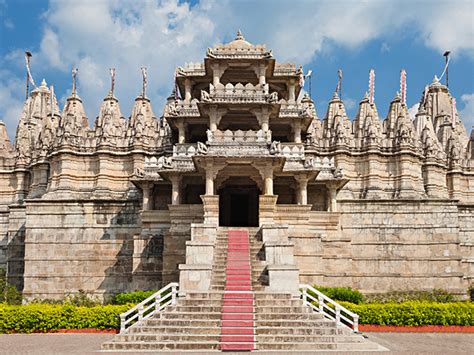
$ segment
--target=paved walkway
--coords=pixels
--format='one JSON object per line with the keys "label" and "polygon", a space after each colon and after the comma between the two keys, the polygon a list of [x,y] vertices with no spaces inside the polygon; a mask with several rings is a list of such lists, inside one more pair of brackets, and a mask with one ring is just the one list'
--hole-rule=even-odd
{"label": "paved walkway", "polygon": [[[97,354],[100,344],[111,339],[113,334],[42,334],[20,335],[15,334],[13,335],[0,335],[0,354],[4,355],[17,354],[39,354],[43,355],[48,354],[60,355],[65,354]],[[370,339],[391,350],[389,354],[474,354],[474,334],[452,333],[366,333]],[[268,354],[287,354],[288,352],[281,353],[277,352],[268,352]],[[386,354],[385,353],[373,353],[375,354]],[[226,352],[226,355],[233,354]],[[175,352],[168,354],[178,354]],[[256,352],[262,354],[265,352]],[[305,352],[306,355],[311,352]],[[349,354],[345,352],[343,354]]]}

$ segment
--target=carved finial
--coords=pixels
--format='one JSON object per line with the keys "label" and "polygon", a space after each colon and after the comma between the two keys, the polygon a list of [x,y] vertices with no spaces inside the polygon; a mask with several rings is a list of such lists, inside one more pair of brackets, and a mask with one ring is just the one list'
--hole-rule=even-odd
{"label": "carved finial", "polygon": [[43,79],[41,83],[40,87],[46,88],[47,90],[47,84],[44,78]]}
{"label": "carved finial", "polygon": [[75,97],[76,97],[77,91],[77,80],[78,68],[76,67],[75,66],[72,70],[72,96]]}
{"label": "carved finial", "polygon": [[142,67],[141,69],[142,75],[142,97],[145,98],[146,98],[147,79],[147,69],[146,67]]}
{"label": "carved finial", "polygon": [[433,84],[439,84],[439,77],[438,79],[437,75],[435,75],[433,80]]}
{"label": "carved finial", "polygon": [[113,97],[114,93],[115,83],[115,68],[109,68],[109,70],[111,77],[111,87],[109,95]]}
{"label": "carved finial", "polygon": [[240,29],[237,32],[237,34],[235,40],[245,40],[245,39]]}

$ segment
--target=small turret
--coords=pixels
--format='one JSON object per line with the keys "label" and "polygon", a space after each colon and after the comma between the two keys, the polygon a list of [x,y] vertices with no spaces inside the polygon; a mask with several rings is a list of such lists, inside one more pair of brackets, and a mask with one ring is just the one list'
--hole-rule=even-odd
{"label": "small turret", "polygon": [[159,140],[159,123],[152,110],[152,107],[149,99],[139,95],[135,100],[135,102],[129,122],[129,133],[130,143],[134,145],[141,145],[152,148],[156,146]]}
{"label": "small turret", "polygon": [[369,101],[369,97],[367,91],[364,97],[360,102],[358,111],[356,117],[353,122],[353,129],[354,135],[358,142],[359,146],[363,147],[362,146],[376,143],[380,143],[382,136],[382,125],[380,121],[377,109],[375,103],[371,104]]}
{"label": "small turret", "polygon": [[96,120],[94,127],[98,145],[104,144],[119,147],[124,147],[126,144],[127,121],[123,116],[121,112],[118,99],[114,96],[111,90],[104,99],[100,109],[99,115]]}

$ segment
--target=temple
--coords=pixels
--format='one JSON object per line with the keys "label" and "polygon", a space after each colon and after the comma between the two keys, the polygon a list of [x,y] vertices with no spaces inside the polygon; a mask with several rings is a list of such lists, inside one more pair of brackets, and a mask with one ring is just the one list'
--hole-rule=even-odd
{"label": "temple", "polygon": [[449,90],[436,77],[423,93],[415,120],[410,118],[405,101],[398,92],[392,100],[386,119],[379,117],[376,104],[366,95],[360,102],[356,117],[351,121],[337,92],[333,95],[324,116],[319,117],[311,98],[301,89],[302,68],[293,64],[279,63],[264,45],[252,45],[239,32],[232,42],[209,48],[203,61],[176,68],[176,89],[167,100],[162,117],[156,118],[145,90],[136,98],[130,118],[124,118],[112,86],[91,129],[75,86],[62,111],[45,81],[31,92],[20,116],[14,144],[9,141],[4,123],[0,123],[0,267],[5,267],[8,280],[19,288],[25,297],[55,299],[83,290],[100,297],[137,289],[158,289],[171,282],[179,282],[179,294],[223,288],[217,268],[223,232],[239,227],[260,243],[252,281],[254,289],[295,294],[300,283],[334,286],[351,286],[366,294],[402,290],[444,289],[463,299],[474,277],[474,132],[469,136],[459,117]]}

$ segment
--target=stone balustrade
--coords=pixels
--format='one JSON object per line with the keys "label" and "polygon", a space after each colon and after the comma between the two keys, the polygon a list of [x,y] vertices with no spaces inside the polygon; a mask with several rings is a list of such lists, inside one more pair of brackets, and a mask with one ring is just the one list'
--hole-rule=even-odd
{"label": "stone balustrade", "polygon": [[281,143],[279,155],[292,159],[304,159],[305,155],[305,151],[304,146],[303,144],[295,143]]}
{"label": "stone balustrade", "polygon": [[271,142],[271,131],[263,132],[265,131],[261,130],[256,131],[252,130],[245,131],[239,130],[235,131],[227,130],[223,131],[217,130],[213,132],[208,131],[208,144],[212,145],[215,144],[224,144],[228,143],[231,144],[239,143],[262,144],[267,144]]}
{"label": "stone balustrade", "polygon": [[275,92],[270,94],[268,84],[262,85],[254,85],[250,83],[244,85],[241,83],[234,84],[229,83],[225,85],[220,83],[215,86],[210,83],[209,89],[209,93],[203,90],[201,92],[201,102],[226,103],[270,103],[278,101],[278,94]]}
{"label": "stone balustrade", "polygon": [[188,103],[182,100],[176,100],[171,102],[166,105],[164,111],[164,115],[166,118],[185,117],[200,117],[200,113],[197,104],[199,100],[195,99]]}
{"label": "stone balustrade", "polygon": [[198,62],[194,63],[186,63],[184,67],[178,67],[177,70],[177,74],[180,76],[204,76],[206,75],[204,63]]}
{"label": "stone balustrade", "polygon": [[279,101],[280,105],[279,118],[291,118],[312,117],[316,117],[315,113],[314,108],[307,104],[298,102],[290,103],[283,99]]}
{"label": "stone balustrade", "polygon": [[276,63],[275,68],[273,74],[275,76],[293,76],[297,75],[297,69],[295,64],[289,63]]}

